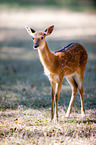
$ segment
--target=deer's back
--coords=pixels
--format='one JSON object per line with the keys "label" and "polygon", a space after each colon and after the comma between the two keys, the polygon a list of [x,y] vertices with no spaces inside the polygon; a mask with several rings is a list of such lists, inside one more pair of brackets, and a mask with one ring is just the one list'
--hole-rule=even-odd
{"label": "deer's back", "polygon": [[79,61],[79,63],[81,63],[86,60],[87,60],[87,53],[85,49],[81,44],[77,43],[70,43],[70,44],[61,49],[60,48],[57,52],[56,50],[54,54],[56,56],[60,59],[60,58],[63,59],[65,59],[63,60],[69,62],[72,61]]}
{"label": "deer's back", "polygon": [[81,67],[84,65],[86,65],[87,61],[87,53],[85,49],[81,44],[77,43],[72,43],[68,45],[62,49],[59,50],[54,53],[54,54],[57,58],[56,60],[56,64],[58,71],[62,73],[63,72],[65,71],[66,76],[67,74],[71,74],[75,72],[78,68],[78,67],[82,66]]}

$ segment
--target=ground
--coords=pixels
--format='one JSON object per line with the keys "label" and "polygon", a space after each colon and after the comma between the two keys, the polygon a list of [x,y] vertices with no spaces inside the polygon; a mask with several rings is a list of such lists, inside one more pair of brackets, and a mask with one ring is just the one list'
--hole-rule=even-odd
{"label": "ground", "polygon": [[[68,145],[72,144],[77,145],[96,145],[96,14],[87,12],[74,12],[61,10],[51,9],[50,10],[40,9],[33,8],[32,10],[18,9],[5,9],[1,9],[0,12],[0,101],[0,144],[5,145],[10,144],[19,145],[28,145],[32,144],[41,145],[43,144],[48,145],[62,145],[60,144]],[[56,25],[54,31],[47,39],[48,45],[51,51],[59,49],[71,42],[78,42],[82,44],[86,49],[88,53],[88,62],[86,67],[83,86],[84,86],[84,102],[86,117],[81,119],[80,108],[80,100],[79,93],[77,93],[73,107],[72,112],[69,118],[65,120],[65,114],[67,110],[71,94],[71,89],[65,79],[64,80],[60,96],[59,103],[59,121],[58,123],[50,121],[51,95],[50,97],[50,84],[48,78],[44,75],[42,66],[39,60],[38,53],[36,50],[33,50],[32,38],[29,36],[24,27],[27,25],[37,30],[43,31],[52,24]]]}

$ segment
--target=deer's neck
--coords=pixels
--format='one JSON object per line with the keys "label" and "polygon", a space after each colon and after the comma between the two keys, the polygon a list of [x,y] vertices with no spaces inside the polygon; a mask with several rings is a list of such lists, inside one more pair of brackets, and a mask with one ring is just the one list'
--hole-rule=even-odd
{"label": "deer's neck", "polygon": [[52,71],[54,66],[55,58],[54,54],[50,52],[50,49],[49,51],[46,41],[45,44],[42,50],[38,49],[39,57],[42,64],[45,70],[46,67],[50,72]]}

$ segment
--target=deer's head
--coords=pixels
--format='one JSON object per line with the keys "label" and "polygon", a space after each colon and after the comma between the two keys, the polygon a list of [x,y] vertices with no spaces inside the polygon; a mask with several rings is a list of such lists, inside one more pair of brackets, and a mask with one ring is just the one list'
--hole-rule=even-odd
{"label": "deer's head", "polygon": [[31,28],[27,26],[25,26],[26,29],[28,33],[32,36],[34,46],[33,44],[33,47],[35,49],[43,49],[45,45],[46,41],[45,39],[46,37],[47,36],[51,34],[54,28],[54,25],[53,25],[49,27],[43,32],[38,32]]}

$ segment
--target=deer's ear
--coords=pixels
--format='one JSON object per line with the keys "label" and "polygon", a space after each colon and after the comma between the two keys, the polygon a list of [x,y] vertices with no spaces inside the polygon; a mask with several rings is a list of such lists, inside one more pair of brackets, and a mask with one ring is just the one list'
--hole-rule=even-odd
{"label": "deer's ear", "polygon": [[31,35],[32,37],[35,32],[35,30],[27,26],[25,26],[25,28],[30,35]]}
{"label": "deer's ear", "polygon": [[49,27],[44,31],[46,35],[50,35],[52,32],[54,28],[54,25],[53,25]]}

